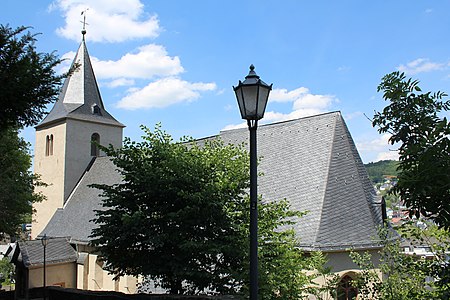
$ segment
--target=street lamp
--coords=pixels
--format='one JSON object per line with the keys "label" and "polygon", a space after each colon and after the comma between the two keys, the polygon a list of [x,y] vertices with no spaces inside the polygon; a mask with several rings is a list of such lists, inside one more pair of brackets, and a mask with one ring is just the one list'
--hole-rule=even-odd
{"label": "street lamp", "polygon": [[41,240],[41,242],[43,246],[44,253],[43,254],[44,261],[43,262],[43,283],[44,299],[46,299],[46,248],[48,244],[49,240],[49,239],[45,233]]}
{"label": "street lamp", "polygon": [[254,71],[255,67],[251,64],[249,73],[243,82],[239,81],[238,87],[233,87],[235,92],[242,118],[247,120],[248,127],[250,132],[250,300],[257,300],[258,296],[258,223],[257,200],[257,137],[256,133],[258,120],[263,118],[269,95],[272,85],[268,85],[262,81],[258,75]]}

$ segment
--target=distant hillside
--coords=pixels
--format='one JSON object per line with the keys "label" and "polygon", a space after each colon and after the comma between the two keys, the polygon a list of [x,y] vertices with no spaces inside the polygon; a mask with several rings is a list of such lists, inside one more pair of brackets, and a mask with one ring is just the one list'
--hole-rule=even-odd
{"label": "distant hillside", "polygon": [[368,172],[370,178],[374,183],[378,183],[383,181],[383,176],[388,175],[393,176],[397,176],[397,172],[396,168],[397,168],[398,161],[390,160],[383,160],[377,162],[365,164],[365,166]]}

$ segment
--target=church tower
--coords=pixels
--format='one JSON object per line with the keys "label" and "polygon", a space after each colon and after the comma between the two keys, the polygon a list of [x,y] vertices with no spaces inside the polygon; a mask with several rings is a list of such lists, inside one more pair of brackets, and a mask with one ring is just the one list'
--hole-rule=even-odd
{"label": "church tower", "polygon": [[122,146],[122,133],[125,126],[106,111],[99,90],[86,46],[84,36],[86,32],[83,30],[83,38],[72,64],[73,71],[66,79],[58,99],[50,112],[42,122],[36,126],[36,136],[34,170],[48,186],[37,188],[37,192],[43,193],[47,199],[34,205],[36,212],[33,219],[32,235],[33,239],[43,230],[57,209],[62,208],[84,173],[90,166],[97,156],[103,155],[93,141],[106,146],[110,144],[117,148]]}

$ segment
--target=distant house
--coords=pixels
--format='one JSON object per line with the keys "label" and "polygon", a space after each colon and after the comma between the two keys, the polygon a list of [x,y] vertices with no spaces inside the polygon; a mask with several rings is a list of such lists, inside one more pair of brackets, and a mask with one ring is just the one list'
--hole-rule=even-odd
{"label": "distant house", "polygon": [[[16,297],[28,299],[28,291],[32,288],[44,286],[43,278],[44,264],[44,248],[40,240],[35,240],[31,241],[18,241],[13,253],[11,262],[15,264],[16,268]],[[77,285],[77,267],[76,263],[78,258],[78,254],[65,238],[50,239],[46,247],[46,253],[45,257],[46,265],[46,286],[59,286],[69,288],[75,288]]]}
{"label": "distant house", "polygon": [[[298,221],[294,229],[300,240],[299,246],[306,251],[320,250],[328,255],[329,265],[345,282],[359,270],[348,256],[349,250],[366,251],[376,254],[380,247],[377,241],[377,227],[382,224],[381,202],[374,189],[340,112],[333,112],[279,123],[260,126],[258,133],[258,154],[262,157],[259,170],[265,174],[259,180],[259,190],[266,202],[285,198],[289,200],[293,209],[309,212]],[[85,44],[84,38],[73,62],[80,66],[66,81],[60,96],[49,115],[36,127],[35,170],[49,186],[39,188],[49,200],[34,205],[37,213],[31,232],[34,238],[44,235],[56,238],[66,238],[75,248],[79,258],[77,264],[77,288],[134,292],[136,281],[133,277],[123,277],[114,281],[112,277],[102,270],[103,262],[89,245],[91,232],[95,225],[91,221],[95,216],[94,210],[102,209],[100,191],[87,186],[94,184],[118,184],[122,179],[111,160],[98,150],[92,140],[104,145],[121,146],[123,125],[109,114],[103,104]],[[223,132],[211,138],[220,138],[226,143],[240,144],[248,141],[248,132],[245,128]]]}

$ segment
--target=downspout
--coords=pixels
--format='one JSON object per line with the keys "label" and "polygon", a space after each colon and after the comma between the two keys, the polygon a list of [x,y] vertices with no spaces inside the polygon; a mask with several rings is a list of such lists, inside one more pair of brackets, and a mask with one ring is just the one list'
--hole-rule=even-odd
{"label": "downspout", "polygon": [[383,222],[383,226],[385,226],[385,223],[386,225],[388,219],[387,214],[387,209],[386,205],[385,196],[382,196],[381,202],[382,218]]}

